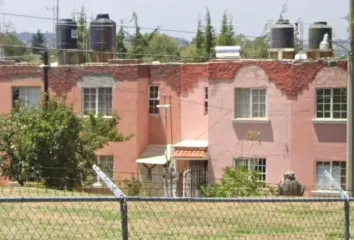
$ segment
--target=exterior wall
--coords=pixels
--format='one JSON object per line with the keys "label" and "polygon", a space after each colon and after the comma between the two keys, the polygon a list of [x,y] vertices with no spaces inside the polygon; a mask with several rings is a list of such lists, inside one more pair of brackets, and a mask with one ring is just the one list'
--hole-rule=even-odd
{"label": "exterior wall", "polygon": [[[281,180],[283,173],[290,167],[290,159],[287,150],[290,145],[290,135],[289,131],[290,121],[290,102],[268,77],[263,69],[255,65],[248,65],[239,69],[235,77],[231,80],[224,81],[220,80],[211,80],[209,83],[209,102],[211,106],[218,106],[209,108],[209,148],[210,158],[209,169],[210,179],[220,180],[223,174],[222,169],[228,166],[233,166],[233,157],[258,157],[267,159],[267,167],[266,171],[268,183],[277,183]],[[235,111],[235,100],[234,89],[238,87],[241,88],[267,88],[267,113],[269,122],[253,121],[238,123],[233,122]],[[247,135],[248,131],[259,131],[261,135],[261,145],[247,141]]]}
{"label": "exterior wall", "polygon": [[336,87],[347,88],[347,80],[348,74],[343,68],[335,67],[330,68],[324,67],[317,75],[313,82],[309,85],[308,89],[304,90],[291,104],[291,117],[292,121],[291,128],[291,140],[292,144],[291,155],[291,169],[296,172],[297,179],[309,188],[310,191],[315,186],[316,176],[316,161],[346,161],[346,123],[331,123],[319,124],[312,121],[316,116],[316,88],[332,88]]}
{"label": "exterior wall", "polygon": [[[150,74],[149,85],[158,85],[160,92],[160,104],[171,104],[170,108],[165,109],[160,107],[160,113],[156,115],[149,115],[149,144],[158,144],[175,143],[180,141],[180,108],[181,110],[180,103],[179,90],[180,86],[181,70],[179,65],[169,65],[161,64],[157,65],[150,65]],[[166,112],[166,130],[164,125],[165,117]],[[148,108],[148,105],[145,106]]]}
{"label": "exterior wall", "polygon": [[[221,179],[223,167],[233,166],[233,156],[252,157],[267,157],[267,183],[275,184],[280,181],[285,171],[294,170],[298,180],[308,186],[315,186],[315,162],[319,160],[346,160],[346,124],[315,124],[311,121],[315,115],[315,87],[345,87],[347,81],[346,62],[338,62],[338,67],[328,68],[326,62],[317,62],[292,64],[275,61],[238,61],[234,62],[212,62],[200,64],[113,65],[62,66],[50,69],[49,78],[50,91],[54,94],[66,94],[68,104],[73,104],[74,111],[80,114],[82,110],[82,95],[79,83],[85,74],[111,74],[116,82],[113,97],[113,108],[121,118],[118,128],[124,134],[135,134],[130,141],[123,143],[112,143],[96,153],[100,155],[115,155],[115,163],[114,167],[120,178],[130,178],[132,173],[137,173],[138,169],[136,159],[144,150],[148,144],[176,143],[182,140],[193,139],[209,140],[209,152],[210,156],[209,173],[211,179]],[[234,87],[252,88],[257,87],[265,87],[268,91],[267,109],[269,122],[233,122],[235,108],[234,103]],[[0,113],[8,113],[12,107],[11,87],[16,86],[43,86],[41,72],[38,66],[8,66],[0,66],[0,94],[1,98]],[[160,109],[159,115],[148,116],[148,84],[156,84],[160,86],[161,104],[172,104],[167,110],[167,127],[166,132],[164,125],[165,109]],[[246,133],[250,130],[261,132],[261,145],[252,144],[245,142]],[[209,89],[209,107],[208,115],[204,115],[204,89],[207,85]],[[177,169],[181,172],[186,168],[186,161],[180,161]]]}
{"label": "exterior wall", "polygon": [[181,140],[208,140],[208,114],[205,114],[204,102],[205,100],[205,88],[208,87],[208,65],[204,64],[198,65],[190,65],[182,66],[181,89]]}
{"label": "exterior wall", "polygon": [[138,157],[144,151],[148,144],[149,140],[149,127],[148,104],[148,99],[147,97],[149,93],[148,92],[149,70],[147,66],[144,66],[139,68],[138,90],[138,92],[132,94],[136,94],[138,98],[137,107],[138,116],[137,123],[138,121],[137,138],[137,151]]}

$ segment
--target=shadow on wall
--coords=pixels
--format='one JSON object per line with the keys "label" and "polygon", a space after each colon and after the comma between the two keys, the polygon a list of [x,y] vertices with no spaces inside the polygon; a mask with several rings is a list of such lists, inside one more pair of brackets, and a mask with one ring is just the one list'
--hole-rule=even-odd
{"label": "shadow on wall", "polygon": [[165,128],[163,120],[160,116],[150,116],[149,119],[149,144],[165,144],[166,142],[165,132]]}
{"label": "shadow on wall", "polygon": [[346,143],[346,124],[315,124],[314,127],[318,141],[320,142],[327,143]]}
{"label": "shadow on wall", "polygon": [[270,123],[243,123],[237,124],[237,123],[233,125],[237,138],[240,140],[248,140],[248,133],[251,131],[259,132],[260,134],[260,141],[265,142],[272,142],[274,141],[273,137],[273,133],[272,124]]}

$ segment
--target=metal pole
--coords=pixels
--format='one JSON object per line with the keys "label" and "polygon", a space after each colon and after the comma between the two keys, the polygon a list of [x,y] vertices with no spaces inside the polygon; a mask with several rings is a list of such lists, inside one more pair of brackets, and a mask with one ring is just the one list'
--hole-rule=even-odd
{"label": "metal pole", "polygon": [[347,199],[347,201],[346,199],[344,203],[345,219],[345,227],[344,231],[345,240],[349,240],[350,238],[350,206],[349,199]]}
{"label": "metal pole", "polygon": [[122,234],[121,232],[122,238],[122,240],[128,240],[128,209],[126,199],[125,197],[124,199],[120,201],[121,219],[121,226]]}
{"label": "metal pole", "polygon": [[349,74],[347,90],[347,166],[348,164],[347,171],[347,188],[353,197],[354,195],[354,185],[353,180],[354,170],[353,147],[354,149],[353,140],[353,131],[354,131],[353,127],[354,123],[353,110],[354,100],[353,96],[354,90],[354,56],[353,58],[354,42],[353,40],[354,36],[354,0],[350,0],[349,25],[349,53],[348,60],[349,70]]}
{"label": "metal pole", "polygon": [[47,106],[49,101],[49,77],[48,75],[50,66],[49,59],[49,55],[48,51],[44,51],[43,54],[43,65],[44,63],[43,70],[43,74],[44,90],[44,94],[45,94],[44,99],[45,103],[44,101],[45,106]]}

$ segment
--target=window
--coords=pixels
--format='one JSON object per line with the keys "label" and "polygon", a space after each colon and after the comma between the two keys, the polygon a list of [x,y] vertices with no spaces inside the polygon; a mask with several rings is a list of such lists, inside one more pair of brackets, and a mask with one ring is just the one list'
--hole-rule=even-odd
{"label": "window", "polygon": [[266,159],[264,158],[236,158],[234,161],[234,166],[236,167],[240,167],[243,163],[247,168],[247,169],[252,171],[256,171],[258,172],[260,177],[260,181],[265,182],[266,180]]}
{"label": "window", "polygon": [[236,107],[235,116],[237,118],[266,118],[266,93],[267,93],[266,89],[243,89],[239,88],[235,90],[235,109]]}
{"label": "window", "polygon": [[206,116],[208,113],[208,87],[205,87],[204,98],[204,110]]}
{"label": "window", "polygon": [[83,111],[84,115],[87,115],[88,113],[92,113],[96,115],[111,116],[112,114],[112,88],[83,88]]}
{"label": "window", "polygon": [[[97,156],[97,164],[100,168],[106,175],[108,177],[111,179],[113,179],[114,175],[113,173],[114,171],[114,157],[112,156]],[[99,181],[99,178],[98,179]]]}
{"label": "window", "polygon": [[160,101],[159,100],[160,95],[159,90],[159,86],[155,85],[151,85],[150,87],[149,85],[149,114],[159,114],[159,108],[156,106],[158,106]]}
{"label": "window", "polygon": [[331,162],[327,161],[329,162],[317,162],[316,165],[316,189],[319,190],[335,190],[328,179],[324,174],[325,169],[331,175],[338,184],[340,184],[343,189],[346,189],[346,162],[344,161],[335,161]]}
{"label": "window", "polygon": [[13,107],[19,101],[23,101],[26,105],[27,106],[37,106],[40,104],[41,100],[41,88],[39,87],[14,87],[12,90]]}
{"label": "window", "polygon": [[335,88],[331,89],[329,88],[327,89],[317,89],[316,94],[317,99],[316,106],[316,118],[337,119],[346,119],[347,117],[347,89],[343,88]]}

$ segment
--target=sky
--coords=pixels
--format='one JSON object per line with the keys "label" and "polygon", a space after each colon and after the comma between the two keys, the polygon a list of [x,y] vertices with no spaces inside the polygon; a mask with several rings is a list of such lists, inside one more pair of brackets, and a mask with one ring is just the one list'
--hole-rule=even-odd
{"label": "sky", "polygon": [[[94,16],[99,13],[109,13],[111,18],[118,23],[124,19],[126,25],[132,25],[130,21],[133,10],[137,13],[141,27],[154,28],[158,26],[163,29],[167,29],[191,32],[196,32],[197,20],[199,16],[203,17],[205,13],[205,8],[208,7],[211,13],[212,21],[213,25],[219,30],[221,18],[225,10],[232,15],[236,33],[242,33],[248,36],[257,36],[262,35],[265,23],[269,20],[274,20],[278,19],[283,4],[287,1],[287,11],[284,15],[284,18],[294,22],[301,18],[304,23],[304,38],[306,41],[308,29],[311,23],[315,21],[326,21],[332,26],[335,39],[348,39],[347,31],[348,23],[344,18],[347,14],[349,10],[349,0],[343,0],[245,0],[136,0],[60,0],[60,18],[67,18],[72,16],[72,12],[80,10],[82,4],[84,4],[88,14]],[[29,15],[40,17],[53,17],[53,11],[46,8],[53,8],[53,0],[0,0],[4,2],[1,12],[16,14]],[[39,29],[44,32],[48,31],[53,32],[53,22],[49,20],[34,19],[14,16],[4,16],[1,21],[9,22],[10,21],[18,32],[27,31],[33,32]],[[194,33],[167,32],[172,36],[190,39],[193,37]]]}

